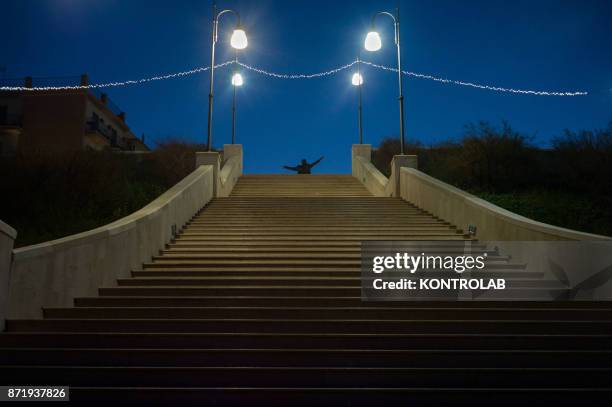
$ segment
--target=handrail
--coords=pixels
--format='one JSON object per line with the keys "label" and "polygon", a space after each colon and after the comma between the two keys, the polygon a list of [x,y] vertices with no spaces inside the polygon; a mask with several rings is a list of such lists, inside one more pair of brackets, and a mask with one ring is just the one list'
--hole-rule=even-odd
{"label": "handrail", "polygon": [[466,192],[415,169],[411,168],[402,168],[400,176],[400,196],[405,200],[465,230],[471,225],[476,227],[476,237],[482,240],[511,241],[520,240],[529,241],[552,240],[611,240],[611,237],[572,230],[544,223],[516,214]]}
{"label": "handrail", "polygon": [[353,175],[359,179],[369,191],[371,193],[376,196],[387,196],[386,192],[387,186],[389,183],[389,179],[383,174],[368,160],[364,157],[358,156],[360,157],[355,157],[356,165],[355,164],[356,169]]}
{"label": "handrail", "polygon": [[399,196],[399,169],[402,167],[417,167],[417,157],[414,155],[395,155],[391,163],[391,174],[389,178],[382,174],[371,162],[371,145],[367,144],[357,144],[352,146],[352,175],[362,182],[368,191],[375,196],[384,197],[390,197]]}
{"label": "handrail", "polygon": [[214,169],[215,189],[215,197],[225,197],[229,196],[238,179],[242,175],[243,169],[243,154],[242,145],[238,144],[224,144],[223,153],[224,162],[222,164],[219,152],[196,152],[196,165],[212,165]]}
{"label": "handrail", "polygon": [[219,173],[219,179],[222,185],[226,185],[231,176],[233,171],[240,165],[240,156],[233,156],[226,160],[224,164]]}
{"label": "handrail", "polygon": [[10,238],[14,240],[17,236],[17,231],[9,225],[4,222],[0,219],[0,233],[1,233]]}

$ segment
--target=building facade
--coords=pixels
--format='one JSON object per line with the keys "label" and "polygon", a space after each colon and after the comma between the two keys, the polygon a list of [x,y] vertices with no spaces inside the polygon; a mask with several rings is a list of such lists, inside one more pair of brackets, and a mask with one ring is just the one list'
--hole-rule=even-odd
{"label": "building facade", "polygon": [[[51,152],[88,149],[98,151],[106,150],[123,151],[149,151],[143,139],[134,135],[126,123],[126,115],[112,103],[106,94],[93,92],[87,89],[71,90],[0,92],[0,156],[14,155],[18,152],[47,151]],[[25,83],[26,87],[32,87],[32,79],[26,78]],[[87,75],[82,75],[81,84],[87,84]]]}

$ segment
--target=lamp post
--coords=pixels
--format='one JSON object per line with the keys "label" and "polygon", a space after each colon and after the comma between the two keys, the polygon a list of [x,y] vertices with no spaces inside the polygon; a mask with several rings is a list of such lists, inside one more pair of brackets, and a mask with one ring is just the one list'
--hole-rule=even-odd
{"label": "lamp post", "polygon": [[208,114],[208,151],[212,151],[212,120],[213,102],[215,55],[215,45],[218,40],[218,28],[220,17],[227,13],[233,13],[238,20],[231,37],[230,43],[233,48],[239,50],[244,49],[248,46],[248,42],[245,31],[241,27],[239,14],[235,11],[230,9],[224,9],[217,14],[216,5],[213,1],[213,8],[212,13],[213,17],[212,26],[211,52],[210,83]]}
{"label": "lamp post", "polygon": [[[244,82],[241,74],[235,70],[233,74],[231,79],[231,83],[233,88],[232,114],[232,139],[231,144],[235,144],[236,124],[236,88],[242,86]],[[237,66],[237,56],[235,62],[235,66]]]}
{"label": "lamp post", "polygon": [[400,26],[399,9],[396,10],[396,15],[386,11],[377,13],[373,16],[372,21],[371,29],[368,33],[365,39],[364,46],[367,51],[377,51],[381,49],[382,45],[381,37],[375,28],[375,21],[378,16],[385,15],[391,18],[394,24],[394,32],[395,42],[397,49],[398,78],[399,86],[399,92],[400,122],[400,134],[401,154],[404,154],[404,104],[401,62],[400,33]]}
{"label": "lamp post", "polygon": [[354,86],[358,87],[358,115],[359,137],[359,144],[363,144],[362,119],[362,90],[363,78],[360,72],[360,59],[358,55],[357,62],[357,72],[353,74],[351,82]]}

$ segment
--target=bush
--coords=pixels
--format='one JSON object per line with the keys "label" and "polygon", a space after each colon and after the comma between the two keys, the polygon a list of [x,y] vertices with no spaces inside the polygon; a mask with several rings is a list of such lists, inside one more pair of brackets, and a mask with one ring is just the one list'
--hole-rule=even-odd
{"label": "bush", "polygon": [[[612,214],[609,209],[612,204],[612,122],[606,129],[574,132],[566,130],[563,135],[553,139],[553,149],[543,149],[532,146],[529,142],[529,138],[515,131],[505,122],[498,128],[484,122],[468,125],[461,140],[457,142],[446,142],[430,148],[425,148],[414,142],[412,151],[418,155],[420,170],[436,178],[469,191],[509,210],[537,220],[565,227],[597,233],[612,235]],[[399,154],[399,140],[385,138],[373,155],[373,162],[382,173],[389,174],[388,168],[394,154]]]}
{"label": "bush", "polygon": [[174,185],[194,170],[195,166],[196,151],[206,151],[206,145],[189,143],[178,139],[171,139],[157,144],[156,149],[150,154],[150,158],[155,164],[157,175],[166,185]]}
{"label": "bush", "polygon": [[5,193],[0,203],[1,219],[18,230],[16,245],[20,246],[37,243],[92,229],[128,215],[149,203],[194,170],[195,153],[201,146],[175,141],[160,144],[153,153],[138,155],[83,151],[56,153],[34,152],[0,160],[0,182]]}
{"label": "bush", "polygon": [[491,191],[511,191],[523,188],[533,183],[531,177],[534,173],[534,162],[532,151],[527,141],[527,137],[513,130],[508,123],[503,122],[501,128],[496,128],[485,122],[481,122],[476,125],[472,124],[468,125],[460,146],[458,159],[453,162],[458,172],[467,184],[473,187]]}
{"label": "bush", "polygon": [[[418,154],[419,168],[430,175],[450,183],[466,188],[474,188],[493,191],[509,191],[529,185],[532,181],[533,169],[537,163],[534,157],[534,149],[529,145],[527,137],[516,132],[504,121],[499,129],[486,122],[467,125],[462,139],[458,142],[446,142],[430,148],[425,148],[418,142],[409,143],[406,147],[406,154]],[[373,155],[373,164],[388,177],[392,156],[399,153],[400,140],[388,138],[383,140]]]}
{"label": "bush", "polygon": [[555,158],[551,177],[557,180],[565,187],[574,191],[583,192],[591,194],[612,194],[612,121],[607,128],[593,131],[585,131],[573,132],[566,130],[563,136],[555,138],[553,142],[554,146]]}
{"label": "bush", "polygon": [[[388,177],[390,175],[391,167],[391,162],[394,155],[399,155],[401,150],[400,145],[400,140],[395,138],[387,138],[382,140],[378,147],[372,152],[372,162],[380,171]],[[421,147],[420,143],[416,142],[405,143],[405,154],[419,154]]]}
{"label": "bush", "polygon": [[593,200],[588,196],[560,190],[540,189],[529,189],[529,190],[507,193],[491,193],[476,191],[472,191],[476,195],[494,204],[521,215],[546,223],[581,231],[612,236],[612,213],[609,209],[612,205],[612,198],[603,196]]}

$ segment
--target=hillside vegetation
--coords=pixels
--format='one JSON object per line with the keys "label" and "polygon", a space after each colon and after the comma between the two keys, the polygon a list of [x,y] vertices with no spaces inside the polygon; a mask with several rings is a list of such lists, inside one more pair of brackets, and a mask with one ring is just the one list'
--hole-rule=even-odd
{"label": "hillside vegetation", "polygon": [[[553,139],[552,148],[544,149],[533,146],[530,138],[513,130],[509,124],[503,123],[497,127],[484,122],[466,126],[463,137],[456,141],[451,141],[428,147],[415,143],[407,143],[406,154],[418,154],[419,169],[432,176],[470,192],[504,208],[536,220],[560,226],[599,234],[612,235],[612,148],[612,122],[607,128],[593,131],[567,131]],[[400,151],[398,139],[389,138],[384,140],[373,153],[373,162],[384,174],[389,175],[391,158]]]}
{"label": "hillside vegetation", "polygon": [[[437,178],[466,190],[506,209],[546,223],[599,234],[612,235],[612,122],[607,128],[594,131],[566,132],[553,140],[552,149],[542,149],[533,145],[528,137],[515,131],[506,123],[496,127],[484,122],[468,126],[460,140],[427,147],[417,143],[408,143],[406,153],[419,155],[419,169]],[[35,153],[0,159],[0,183],[4,192],[0,204],[0,218],[18,231],[16,246],[29,245],[92,229],[128,215],[146,205],[191,172],[195,165],[195,151],[204,151],[205,146],[173,141],[159,145],[151,154],[132,155],[103,152],[76,152],[60,154]],[[373,152],[373,163],[388,176],[392,156],[399,153],[399,140],[388,137]]]}
{"label": "hillside vegetation", "polygon": [[0,159],[0,182],[4,195],[0,202],[0,218],[18,231],[16,246],[29,245],[85,231],[105,224],[130,214],[146,205],[192,171],[195,165],[195,150],[202,151],[202,147],[179,142],[170,142],[161,145],[149,154],[138,155],[84,151],[56,154],[40,152]]}

